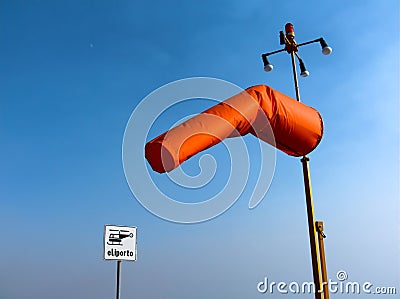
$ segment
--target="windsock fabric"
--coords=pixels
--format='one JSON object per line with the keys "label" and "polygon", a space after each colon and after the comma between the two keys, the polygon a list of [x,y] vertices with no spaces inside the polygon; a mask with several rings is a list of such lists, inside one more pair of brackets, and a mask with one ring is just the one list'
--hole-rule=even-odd
{"label": "windsock fabric", "polygon": [[250,133],[280,150],[292,156],[303,156],[315,149],[323,136],[323,121],[318,111],[265,85],[258,85],[249,88],[242,92],[210,108],[148,142],[145,147],[145,156],[154,171],[161,173],[168,172],[174,169],[194,155],[230,137],[243,136]]}

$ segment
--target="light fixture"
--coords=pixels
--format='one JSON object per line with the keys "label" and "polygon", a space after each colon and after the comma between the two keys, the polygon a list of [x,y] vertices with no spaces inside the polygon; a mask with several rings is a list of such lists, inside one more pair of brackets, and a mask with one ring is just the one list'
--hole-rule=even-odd
{"label": "light fixture", "polygon": [[269,63],[271,62],[268,61],[268,59],[266,55],[262,55],[262,59],[264,64],[264,71],[269,72],[273,70],[273,65]]}
{"label": "light fixture", "polygon": [[293,24],[289,23],[288,22],[285,26],[286,37],[287,35],[288,39],[290,37],[294,38],[295,37]]}
{"label": "light fixture", "polygon": [[324,39],[322,37],[319,41],[321,46],[323,55],[328,55],[332,53],[332,48],[328,46]]}
{"label": "light fixture", "polygon": [[273,66],[268,60],[268,56],[270,56],[282,52],[286,52],[290,54],[292,58],[292,64],[294,75],[295,81],[296,99],[300,102],[300,98],[298,90],[298,85],[296,68],[295,63],[295,57],[297,57],[300,64],[300,70],[301,68],[300,77],[308,77],[310,74],[306,68],[303,62],[298,54],[298,49],[303,46],[319,42],[321,46],[323,55],[328,55],[332,53],[332,48],[327,45],[326,41],[322,37],[312,40],[301,43],[298,44],[295,40],[295,36],[294,27],[292,23],[286,23],[283,31],[279,31],[279,41],[281,45],[284,45],[284,47],[278,50],[261,54],[264,66],[264,71],[269,72],[273,70]]}
{"label": "light fixture", "polygon": [[303,59],[299,59],[300,65],[301,74],[299,75],[302,77],[308,77],[309,75],[309,73],[306,68],[303,61],[301,60]]}

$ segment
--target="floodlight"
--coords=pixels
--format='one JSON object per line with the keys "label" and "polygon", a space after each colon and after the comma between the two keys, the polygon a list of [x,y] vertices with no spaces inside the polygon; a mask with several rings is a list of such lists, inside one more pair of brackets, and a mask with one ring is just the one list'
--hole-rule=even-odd
{"label": "floodlight", "polygon": [[318,41],[320,41],[320,43],[322,50],[323,55],[327,55],[331,54],[332,50],[332,48],[328,46],[324,39],[322,38]]}
{"label": "floodlight", "polygon": [[300,75],[301,77],[305,77],[309,76],[309,73],[306,68],[303,61],[301,60],[303,59],[299,59],[300,65],[301,74]]}
{"label": "floodlight", "polygon": [[271,62],[268,61],[268,59],[266,55],[262,55],[262,59],[264,64],[264,71],[269,72],[273,70],[273,65],[269,63]]}

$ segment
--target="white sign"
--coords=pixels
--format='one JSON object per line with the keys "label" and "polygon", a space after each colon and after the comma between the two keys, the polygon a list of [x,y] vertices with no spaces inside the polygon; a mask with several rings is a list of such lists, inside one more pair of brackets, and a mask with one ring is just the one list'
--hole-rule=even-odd
{"label": "white sign", "polygon": [[117,260],[136,261],[136,246],[137,228],[135,227],[123,226],[105,225],[104,238],[104,260]]}

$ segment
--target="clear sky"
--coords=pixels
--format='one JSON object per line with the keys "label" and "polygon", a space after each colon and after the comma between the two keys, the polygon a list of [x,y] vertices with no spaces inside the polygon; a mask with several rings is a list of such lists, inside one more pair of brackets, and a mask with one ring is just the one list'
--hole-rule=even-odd
{"label": "clear sky", "polygon": [[[102,259],[103,228],[105,224],[138,226],[138,261],[122,263],[122,298],[164,298],[168,299],[199,298],[263,298],[269,295],[257,293],[257,283],[267,277],[273,281],[312,281],[305,204],[300,160],[278,152],[274,178],[265,199],[253,210],[247,209],[251,188],[247,188],[234,206],[221,216],[203,223],[186,225],[169,222],[156,217],[141,206],[130,191],[124,175],[121,156],[124,131],[131,113],[143,98],[158,87],[179,79],[198,76],[213,77],[229,81],[243,88],[258,84],[265,84],[294,97],[289,55],[283,54],[270,58],[276,69],[270,73],[264,73],[260,54],[280,48],[278,34],[287,21],[294,24],[298,43],[323,36],[333,49],[331,56],[322,56],[318,43],[300,49],[300,53],[311,75],[299,82],[304,103],[317,108],[324,118],[325,132],[322,142],[310,156],[316,218],[325,222],[325,243],[329,278],[335,279],[338,270],[345,270],[352,281],[369,281],[378,286],[395,286],[400,293],[399,148],[399,5],[398,0],[376,1],[126,1],[24,1],[0,1],[0,203],[0,298],[10,299],[17,298],[110,298],[114,297],[116,264]],[[190,113],[201,112],[208,104],[200,101],[191,108]],[[173,124],[185,115],[169,115],[165,120]],[[224,159],[216,147],[214,160]],[[182,197],[177,189],[171,196]],[[295,298],[302,295],[284,295]]]}

